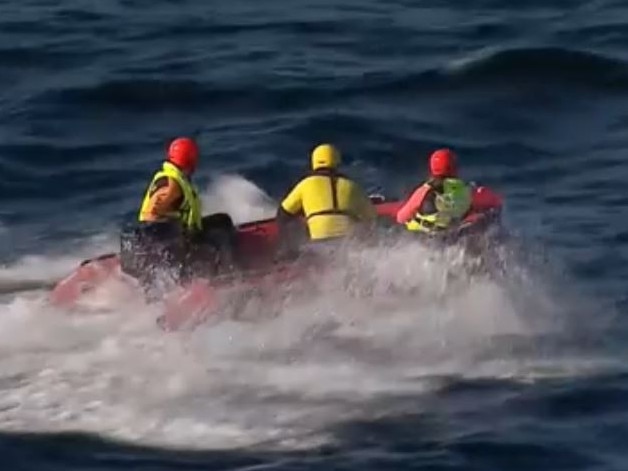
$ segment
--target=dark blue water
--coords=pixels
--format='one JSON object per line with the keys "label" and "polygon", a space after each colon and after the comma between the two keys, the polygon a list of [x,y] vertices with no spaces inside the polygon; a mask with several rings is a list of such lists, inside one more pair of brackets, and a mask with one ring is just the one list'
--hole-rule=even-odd
{"label": "dark blue water", "polygon": [[[118,0],[107,2],[25,0],[0,4],[0,257],[11,274],[23,267],[24,257],[39,256],[45,266],[90,238],[110,232],[133,211],[170,138],[183,134],[197,135],[204,154],[198,178],[203,188],[219,174],[238,174],[277,199],[307,167],[311,147],[326,140],[341,147],[347,170],[371,189],[397,196],[422,179],[429,151],[447,145],[458,151],[464,176],[491,185],[506,196],[508,226],[524,240],[522,254],[561,307],[562,334],[527,341],[502,339],[496,350],[531,352],[549,362],[564,359],[560,372],[523,379],[518,375],[468,377],[434,373],[431,393],[375,394],[352,400],[350,408],[364,412],[334,421],[318,421],[315,406],[308,416],[327,437],[325,443],[280,448],[266,439],[233,448],[216,445],[211,438],[199,439],[193,447],[156,445],[149,438],[155,429],[166,444],[185,427],[169,430],[167,420],[128,435],[107,432],[126,428],[124,413],[115,425],[100,428],[97,416],[86,429],[61,414],[65,408],[89,422],[91,408],[76,406],[72,390],[53,384],[57,397],[53,410],[20,405],[23,391],[15,383],[32,383],[28,398],[45,384],[28,380],[56,367],[53,356],[33,367],[3,365],[2,394],[16,394],[11,411],[1,422],[0,453],[9,470],[342,469],[521,470],[628,470],[628,371],[625,352],[628,269],[628,54],[628,7],[617,1],[528,0],[522,3],[488,0],[465,2],[386,0],[284,0],[215,2]],[[18,355],[25,361],[48,344],[55,331],[26,347],[3,347],[3,355]],[[259,406],[261,417],[283,407],[279,398]],[[81,361],[79,350],[63,354],[63,361]],[[20,298],[5,305],[4,316],[15,312]],[[201,397],[182,395],[179,403],[201,403]],[[138,407],[128,419],[151,413]],[[97,389],[83,404],[101,400]],[[213,423],[200,419],[210,431]]]}

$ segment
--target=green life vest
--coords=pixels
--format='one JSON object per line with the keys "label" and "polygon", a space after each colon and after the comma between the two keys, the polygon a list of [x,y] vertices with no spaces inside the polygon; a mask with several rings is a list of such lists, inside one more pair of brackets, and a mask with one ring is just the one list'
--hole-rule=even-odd
{"label": "green life vest", "polygon": [[449,228],[453,224],[459,222],[468,212],[471,208],[472,204],[472,190],[463,180],[456,178],[447,178],[443,180],[443,188],[442,192],[438,192],[435,198],[436,213],[424,215],[419,212],[415,215],[414,219],[409,221],[406,225],[407,229],[413,231],[432,232],[435,230],[441,230]]}
{"label": "green life vest", "polygon": [[181,170],[171,163],[164,162],[162,169],[155,174],[146,192],[139,212],[138,219],[142,222],[142,213],[145,213],[148,207],[151,195],[154,189],[155,184],[160,178],[167,177],[175,180],[182,190],[183,196],[183,201],[178,210],[173,212],[168,216],[178,219],[187,230],[191,232],[196,232],[202,230],[201,204],[196,190],[190,181]]}

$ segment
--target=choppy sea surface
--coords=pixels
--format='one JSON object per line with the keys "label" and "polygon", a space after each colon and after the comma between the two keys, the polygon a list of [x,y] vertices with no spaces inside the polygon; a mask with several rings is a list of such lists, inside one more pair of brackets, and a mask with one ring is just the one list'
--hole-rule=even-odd
{"label": "choppy sea surface", "polygon": [[[282,0],[217,2],[118,0],[106,2],[25,0],[0,4],[0,296],[0,455],[4,469],[35,470],[345,469],[506,470],[626,470],[628,422],[627,284],[628,280],[628,7],[625,2],[552,0],[449,2],[438,0]],[[326,297],[286,303],[280,316],[259,324],[228,322],[182,334],[166,334],[155,327],[156,310],[138,300],[118,297],[114,288],[92,301],[97,308],[71,315],[51,309],[44,290],[13,293],[9,287],[31,282],[44,284],[63,276],[84,258],[116,248],[118,225],[133,214],[170,138],[183,134],[197,135],[204,155],[198,177],[207,211],[227,210],[240,222],[272,214],[279,198],[307,167],[311,148],[322,141],[335,142],[342,150],[346,170],[371,190],[399,197],[424,177],[426,158],[436,148],[448,145],[458,152],[464,177],[492,186],[506,197],[506,225],[518,242],[503,255],[508,269],[502,279],[479,277],[449,284],[442,273],[462,255],[453,251],[434,254],[408,244],[351,253],[354,267],[368,274],[373,297],[349,296],[328,278]],[[421,287],[407,295],[391,294],[392,287]]]}

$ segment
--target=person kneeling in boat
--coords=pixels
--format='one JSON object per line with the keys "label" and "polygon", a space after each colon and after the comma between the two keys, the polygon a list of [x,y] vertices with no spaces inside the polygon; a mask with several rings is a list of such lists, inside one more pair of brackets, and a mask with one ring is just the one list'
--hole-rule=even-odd
{"label": "person kneeling in boat", "polygon": [[430,156],[429,163],[430,178],[424,183],[419,186],[397,212],[396,219],[399,224],[405,224],[407,230],[431,234],[449,229],[460,223],[472,208],[472,189],[467,183],[458,177],[457,162],[456,154],[448,149],[439,149]]}
{"label": "person kneeling in boat", "polygon": [[278,208],[277,217],[281,237],[286,251],[293,255],[299,242],[299,233],[302,228],[300,216],[304,217],[310,242],[316,242],[337,240],[354,234],[357,226],[371,226],[376,220],[377,212],[367,195],[358,184],[338,171],[341,159],[341,155],[337,148],[329,144],[321,144],[314,149],[311,156],[311,172],[298,182],[283,200]]}
{"label": "person kneeling in boat", "polygon": [[203,218],[201,202],[196,188],[191,179],[197,168],[199,157],[199,150],[195,140],[181,136],[170,143],[166,160],[162,163],[162,168],[155,173],[145,193],[138,215],[138,221],[130,231],[124,232],[122,237],[121,258],[123,270],[137,277],[145,287],[150,287],[154,279],[154,268],[165,268],[173,281],[179,281],[189,275],[197,268],[195,262],[209,265],[208,250],[215,257],[221,256],[223,263],[230,263],[235,234],[235,229],[231,219],[227,214],[219,213]]}

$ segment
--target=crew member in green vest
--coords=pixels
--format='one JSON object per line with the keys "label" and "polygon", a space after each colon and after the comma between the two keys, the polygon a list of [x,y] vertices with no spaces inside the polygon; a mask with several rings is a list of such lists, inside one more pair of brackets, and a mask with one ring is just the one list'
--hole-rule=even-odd
{"label": "crew member in green vest", "polygon": [[138,214],[139,221],[143,223],[174,223],[184,232],[188,234],[199,234],[202,230],[202,223],[201,204],[197,190],[191,180],[198,164],[199,150],[195,141],[186,137],[174,139],[169,147],[167,160],[162,164],[162,168],[155,173],[147,189]]}
{"label": "crew member in green vest", "polygon": [[[122,269],[139,278],[143,285],[150,285],[154,277],[155,268],[165,268],[174,281],[178,281],[198,266],[208,266],[210,261],[205,259],[212,250],[230,258],[232,245],[233,223],[228,215],[221,213],[203,217],[201,203],[198,192],[191,179],[195,172],[199,161],[199,149],[197,143],[189,137],[181,137],[172,141],[168,149],[167,157],[148,185],[138,213],[138,218],[131,234],[123,232],[121,252]],[[217,233],[224,233],[227,228],[226,237],[216,237]]]}
{"label": "crew member in green vest", "polygon": [[457,160],[455,153],[448,149],[439,149],[432,154],[429,161],[430,178],[417,188],[397,212],[396,219],[399,224],[405,224],[407,230],[428,233],[445,230],[462,221],[472,207],[472,189],[467,183],[458,177]]}

